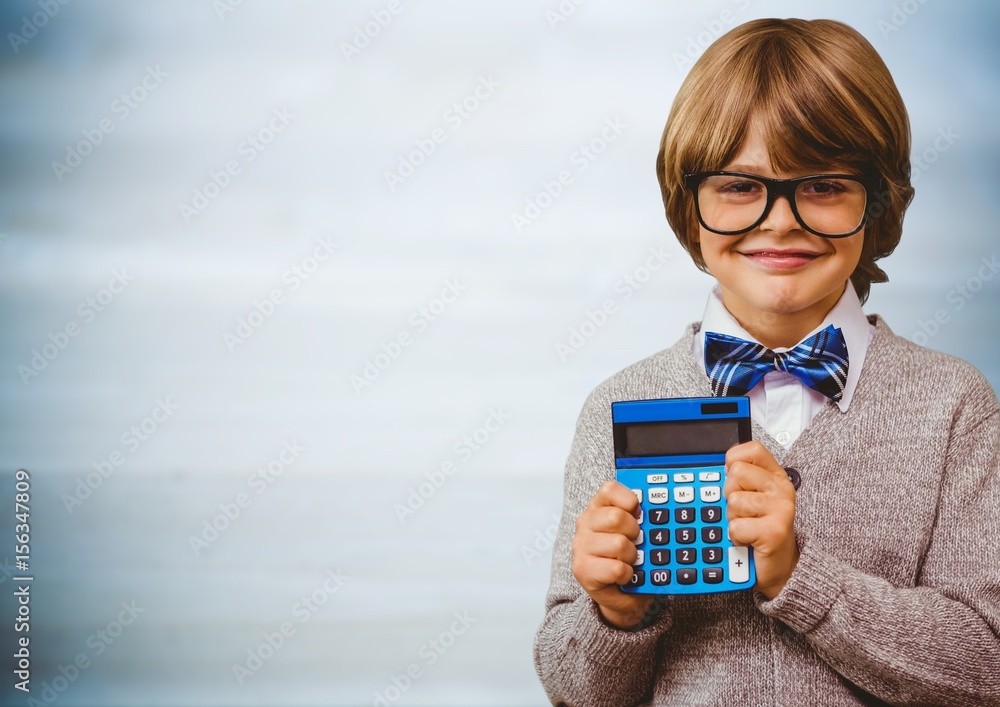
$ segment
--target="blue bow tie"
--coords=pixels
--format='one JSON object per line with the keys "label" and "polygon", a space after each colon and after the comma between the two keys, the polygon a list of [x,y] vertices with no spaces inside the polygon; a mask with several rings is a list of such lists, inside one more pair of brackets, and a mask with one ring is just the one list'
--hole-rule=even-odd
{"label": "blue bow tie", "polygon": [[831,325],[786,352],[775,352],[759,344],[712,332],[705,333],[705,365],[715,396],[745,395],[768,373],[776,370],[789,372],[807,385],[836,402],[842,398],[847,378],[848,353],[841,329]]}

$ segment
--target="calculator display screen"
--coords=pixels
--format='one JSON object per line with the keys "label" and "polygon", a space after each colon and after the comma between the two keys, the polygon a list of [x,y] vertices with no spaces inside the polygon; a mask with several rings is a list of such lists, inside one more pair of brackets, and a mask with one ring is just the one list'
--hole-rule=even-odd
{"label": "calculator display screen", "polygon": [[739,419],[682,420],[664,422],[632,423],[624,425],[625,448],[623,456],[693,455],[702,454],[723,453],[733,446],[739,443]]}

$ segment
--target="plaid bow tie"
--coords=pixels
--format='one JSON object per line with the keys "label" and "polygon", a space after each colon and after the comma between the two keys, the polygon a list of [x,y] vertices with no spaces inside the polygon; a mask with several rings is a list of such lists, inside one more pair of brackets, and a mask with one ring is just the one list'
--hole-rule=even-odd
{"label": "plaid bow tie", "polygon": [[715,396],[745,395],[768,373],[775,370],[786,371],[799,379],[805,384],[837,402],[843,395],[847,377],[848,353],[841,329],[831,325],[786,352],[775,352],[759,344],[712,332],[705,332],[705,365]]}

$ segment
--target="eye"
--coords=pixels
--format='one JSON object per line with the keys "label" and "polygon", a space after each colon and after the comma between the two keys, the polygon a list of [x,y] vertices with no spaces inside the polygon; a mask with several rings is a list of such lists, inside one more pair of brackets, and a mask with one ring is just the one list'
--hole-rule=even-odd
{"label": "eye", "polygon": [[754,195],[763,192],[764,188],[762,184],[753,180],[735,177],[722,177],[712,185],[719,193],[741,196],[748,195]]}
{"label": "eye", "polygon": [[852,183],[845,180],[828,179],[805,182],[800,186],[800,190],[807,195],[820,197],[827,196],[835,196],[849,191],[848,185]]}

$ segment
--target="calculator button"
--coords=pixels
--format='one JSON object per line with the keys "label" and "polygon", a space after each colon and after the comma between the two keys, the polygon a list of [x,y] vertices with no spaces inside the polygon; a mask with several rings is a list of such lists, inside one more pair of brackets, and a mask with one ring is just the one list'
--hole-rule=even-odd
{"label": "calculator button", "polygon": [[668,483],[668,475],[663,473],[659,473],[655,474],[651,474],[647,475],[647,484],[661,484]]}
{"label": "calculator button", "polygon": [[702,542],[708,544],[716,544],[722,541],[722,528],[719,526],[707,526],[702,528],[701,537],[702,535]]}
{"label": "calculator button", "polygon": [[669,564],[670,560],[670,551],[658,549],[650,551],[650,560],[653,565],[662,565]]}
{"label": "calculator button", "polygon": [[729,573],[730,581],[734,583],[745,583],[749,581],[749,560],[747,547],[727,547]]}
{"label": "calculator button", "polygon": [[638,489],[631,489],[632,491],[636,496],[640,504],[642,504],[643,500],[643,494],[642,490]]}
{"label": "calculator button", "polygon": [[669,530],[661,529],[651,529],[649,537],[652,545],[668,545],[670,536]]}
{"label": "calculator button", "polygon": [[665,488],[651,488],[647,490],[649,503],[654,504],[663,504],[668,502],[669,498],[669,491]]}
{"label": "calculator button", "polygon": [[679,584],[688,585],[695,584],[697,580],[697,569],[687,568],[685,569],[677,569],[677,580]]}
{"label": "calculator button", "polygon": [[714,584],[721,583],[723,579],[723,572],[721,567],[715,567],[711,568],[704,568],[702,571],[703,581],[708,584]]}
{"label": "calculator button", "polygon": [[701,520],[706,523],[715,523],[721,521],[721,507],[717,506],[707,506],[701,508]]}
{"label": "calculator button", "polygon": [[707,547],[702,549],[702,561],[707,564],[717,564],[722,562],[722,547]]}
{"label": "calculator button", "polygon": [[678,528],[675,532],[676,541],[680,544],[691,544],[695,542],[696,538],[696,533],[694,528]]}
{"label": "calculator button", "polygon": [[644,541],[644,533],[642,529],[640,529],[637,538],[633,541],[635,545],[639,545],[643,543]]}
{"label": "calculator button", "polygon": [[673,481],[676,483],[694,483],[694,474],[689,472],[681,472],[673,474]]}
{"label": "calculator button", "polygon": [[633,564],[636,566],[641,566],[644,562],[644,550],[637,550],[637,559]]}
{"label": "calculator button", "polygon": [[704,486],[700,488],[700,497],[703,503],[711,503],[719,501],[721,497],[721,488],[717,486]]}
{"label": "calculator button", "polygon": [[678,523],[683,523],[685,524],[694,522],[695,518],[695,511],[693,507],[681,507],[675,509],[675,521]]}
{"label": "calculator button", "polygon": [[668,569],[661,569],[651,571],[651,581],[653,585],[662,586],[670,584],[671,576],[671,571]]}
{"label": "calculator button", "polygon": [[699,472],[699,481],[704,482],[717,482],[721,480],[720,472],[716,471],[711,471],[707,472]]}
{"label": "calculator button", "polygon": [[669,522],[669,511],[666,509],[654,508],[649,510],[649,519],[652,524],[661,525]]}
{"label": "calculator button", "polygon": [[[677,503],[691,503],[694,499],[694,488],[690,486],[674,487],[674,501]],[[649,493],[653,493],[651,489]]]}
{"label": "calculator button", "polygon": [[644,585],[644,579],[645,579],[643,570],[634,570],[632,577],[626,586],[632,587],[636,587]]}
{"label": "calculator button", "polygon": [[644,517],[644,512],[642,508],[640,506],[639,510],[639,514],[637,518],[637,522],[641,525],[643,523]]}
{"label": "calculator button", "polygon": [[676,562],[679,564],[693,564],[696,562],[697,552],[692,548],[681,548],[675,551],[676,557]]}

